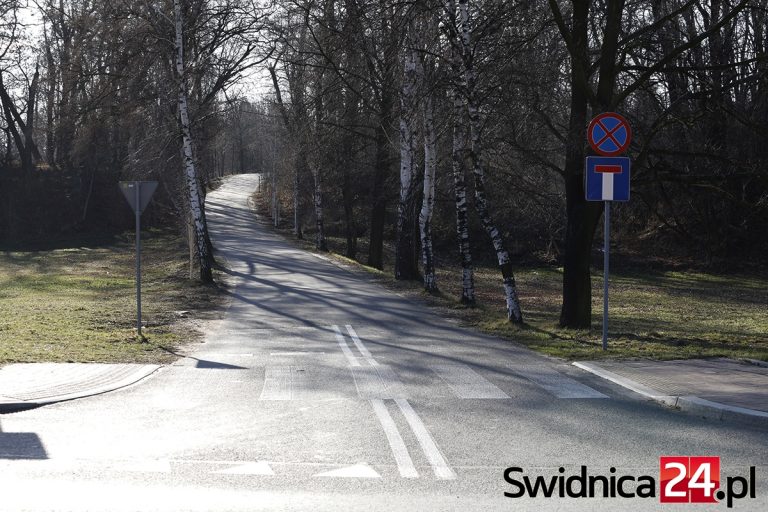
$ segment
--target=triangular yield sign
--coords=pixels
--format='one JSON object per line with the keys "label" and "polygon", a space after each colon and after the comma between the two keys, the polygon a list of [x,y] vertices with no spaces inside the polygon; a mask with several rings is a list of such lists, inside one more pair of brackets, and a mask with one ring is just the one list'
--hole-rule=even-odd
{"label": "triangular yield sign", "polygon": [[274,475],[274,472],[268,463],[264,461],[257,462],[250,462],[214,472],[216,474],[228,474],[251,475]]}
{"label": "triangular yield sign", "polygon": [[314,475],[316,477],[327,477],[350,478],[381,478],[381,476],[372,468],[366,464],[361,463],[356,465],[324,472]]}
{"label": "triangular yield sign", "polygon": [[[139,214],[143,213],[156,189],[158,185],[158,181],[134,181],[130,182],[120,182],[120,189],[134,212],[138,211]],[[136,190],[138,187],[138,205],[137,203]]]}

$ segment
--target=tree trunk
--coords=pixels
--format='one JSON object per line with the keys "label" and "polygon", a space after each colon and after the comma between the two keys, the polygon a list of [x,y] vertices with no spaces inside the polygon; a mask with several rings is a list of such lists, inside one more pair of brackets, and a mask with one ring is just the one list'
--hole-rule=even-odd
{"label": "tree trunk", "polygon": [[464,123],[464,103],[458,91],[453,92],[454,112],[452,162],[454,183],[456,216],[456,226],[462,270],[462,291],[460,299],[460,303],[473,306],[475,302],[474,274],[469,231],[466,182],[466,131]]}
{"label": "tree trunk", "polygon": [[303,152],[303,147],[299,153],[299,158],[294,163],[293,188],[294,224],[294,228],[293,232],[297,239],[302,240],[303,236],[300,211],[300,171],[306,159]]}
{"label": "tree trunk", "polygon": [[368,265],[378,269],[383,269],[383,253],[384,231],[386,219],[386,212],[387,194],[386,179],[389,174],[390,168],[389,129],[391,125],[393,104],[391,91],[383,84],[381,92],[380,113],[379,122],[376,127],[375,144],[374,176],[371,196],[372,206],[371,210]]}
{"label": "tree trunk", "polygon": [[[322,196],[323,192],[322,183],[322,170],[320,166],[323,161],[321,155],[321,149],[315,145],[314,161],[310,164],[313,178],[314,190],[313,199],[316,227],[316,236],[315,245],[317,250],[325,252],[328,250],[324,227],[324,216]],[[317,143],[323,128],[322,124],[324,112],[324,104],[323,99],[324,87],[324,83],[327,79],[323,69],[321,69],[316,80],[315,103],[315,133],[309,135]],[[328,7],[332,8],[332,2],[328,2]],[[310,141],[306,141],[308,147],[311,143]]]}
{"label": "tree trunk", "polygon": [[207,225],[205,221],[202,196],[195,166],[188,110],[188,98],[185,83],[185,73],[183,55],[183,24],[181,11],[180,0],[174,0],[175,26],[176,66],[178,85],[179,116],[183,147],[182,148],[185,186],[187,190],[187,199],[191,221],[194,227],[195,238],[194,242],[197,252],[197,257],[200,268],[200,277],[203,282],[212,282],[212,256],[208,249],[208,242]]}
{"label": "tree trunk", "polygon": [[396,242],[395,277],[399,280],[419,279],[417,247],[413,229],[415,222],[418,178],[415,168],[417,138],[415,126],[418,109],[417,89],[423,79],[423,73],[416,50],[411,43],[405,54],[404,76],[400,97],[400,190],[397,221]]}
{"label": "tree trunk", "polygon": [[434,205],[437,141],[434,125],[434,117],[432,96],[428,94],[423,100],[424,148],[424,158],[425,162],[424,171],[423,198],[419,220],[421,239],[424,281],[424,287],[426,291],[432,293],[438,291],[435,273],[435,263],[432,240],[431,223]]}
{"label": "tree trunk", "polygon": [[461,23],[461,39],[464,68],[463,84],[469,119],[471,144],[470,157],[473,167],[475,194],[475,206],[483,226],[490,238],[494,247],[500,269],[502,273],[508,320],[518,324],[524,323],[516,288],[516,285],[509,254],[505,247],[501,234],[490,215],[488,202],[485,191],[485,177],[482,159],[482,145],[480,135],[480,117],[475,92],[475,77],[471,41],[472,30],[468,7],[468,0],[459,0],[458,4]]}
{"label": "tree trunk", "polygon": [[54,125],[54,110],[57,81],[57,71],[50,40],[49,40],[46,28],[43,32],[45,44],[46,66],[47,83],[46,94],[46,161],[50,166],[55,167],[55,148]]}
{"label": "tree trunk", "polygon": [[342,195],[345,219],[346,248],[345,255],[351,259],[355,259],[357,254],[357,239],[356,224],[354,216],[353,200],[352,185],[348,168],[345,166],[343,172]]}
{"label": "tree trunk", "polygon": [[583,169],[585,158],[585,151],[588,97],[581,77],[588,67],[588,25],[589,0],[574,1],[573,25],[571,36],[575,52],[572,56],[571,73],[571,102],[564,174],[566,198],[566,224],[562,305],[559,323],[561,327],[587,329],[591,324],[591,286],[590,263],[591,247],[594,234],[602,209],[602,202],[586,202],[583,179]]}
{"label": "tree trunk", "polygon": [[312,173],[314,181],[314,194],[313,194],[316,225],[316,250],[327,252],[328,250],[327,243],[324,231],[324,221],[322,197],[322,178],[320,170],[314,166],[312,169]]}

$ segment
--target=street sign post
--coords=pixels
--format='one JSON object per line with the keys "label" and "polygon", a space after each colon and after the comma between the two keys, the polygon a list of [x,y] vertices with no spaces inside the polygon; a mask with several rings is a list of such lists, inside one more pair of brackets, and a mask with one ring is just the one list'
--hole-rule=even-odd
{"label": "street sign post", "polygon": [[613,112],[605,112],[593,118],[587,129],[587,137],[589,145],[598,156],[590,156],[585,159],[585,195],[587,201],[604,201],[604,292],[602,346],[603,350],[608,350],[608,302],[609,280],[610,238],[610,202],[615,201],[628,201],[630,194],[630,158],[620,157],[629,147],[632,135],[631,128],[627,120],[622,116]]}
{"label": "street sign post", "polygon": [[135,214],[136,266],[136,286],[137,308],[137,336],[142,337],[141,329],[142,327],[141,316],[141,244],[140,231],[141,233],[140,221],[141,215],[148,204],[159,183],[155,181],[133,181],[131,182],[120,182],[120,188],[122,192]]}

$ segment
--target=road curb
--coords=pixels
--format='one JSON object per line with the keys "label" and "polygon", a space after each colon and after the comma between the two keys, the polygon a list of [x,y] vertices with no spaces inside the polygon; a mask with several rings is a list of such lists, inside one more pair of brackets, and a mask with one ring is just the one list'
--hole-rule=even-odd
{"label": "road curb", "polygon": [[[42,392],[39,398],[23,399],[11,396],[0,396],[0,414],[18,412],[56,403],[107,393],[128,387],[142,381],[156,372],[163,367],[160,365],[136,365],[135,371],[125,375],[121,375],[113,380],[102,380],[97,383],[75,391],[57,393],[56,386],[52,384],[50,392]],[[62,384],[72,385],[73,382],[67,382]],[[76,385],[76,379],[72,379]]]}
{"label": "road curb", "polygon": [[691,395],[665,395],[653,389],[591,363],[585,362],[572,362],[574,366],[628,389],[649,399],[660,403],[664,405],[704,417],[720,420],[738,420],[752,424],[764,426],[768,425],[768,413],[761,411],[718,403]]}

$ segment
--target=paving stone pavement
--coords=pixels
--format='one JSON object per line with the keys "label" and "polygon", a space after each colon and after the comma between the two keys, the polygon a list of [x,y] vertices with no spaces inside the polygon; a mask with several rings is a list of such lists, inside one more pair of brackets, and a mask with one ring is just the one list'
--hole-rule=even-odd
{"label": "paving stone pavement", "polygon": [[32,408],[42,405],[95,395],[122,388],[136,383],[154,373],[161,366],[155,365],[128,364],[53,363],[34,363],[30,364],[13,364],[0,368],[0,413]]}
{"label": "paving stone pavement", "polygon": [[737,361],[724,358],[663,361],[640,360],[626,361],[575,362],[574,365],[654,400],[698,414],[721,419],[734,417],[760,423],[768,424],[768,366],[760,362]]}

